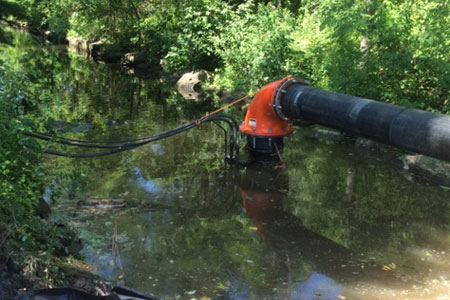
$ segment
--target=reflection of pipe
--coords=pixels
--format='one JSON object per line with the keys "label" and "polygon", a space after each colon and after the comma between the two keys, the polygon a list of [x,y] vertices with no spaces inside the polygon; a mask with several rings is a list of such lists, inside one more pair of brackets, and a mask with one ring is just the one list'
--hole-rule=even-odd
{"label": "reflection of pipe", "polygon": [[[250,137],[265,138],[272,138],[273,134],[266,134],[262,127],[267,128],[288,128],[287,121],[294,119],[303,120],[341,130],[358,136],[362,136],[376,141],[444,160],[450,161],[450,116],[413,109],[409,109],[398,106],[362,98],[320,90],[308,86],[303,80],[296,78],[286,78],[281,81],[276,82],[263,88],[254,99],[263,105],[250,105],[248,116],[253,116],[251,124],[250,117],[246,117],[246,121],[241,128],[242,132]],[[270,103],[270,110],[267,104]],[[259,113],[261,110],[264,114]]]}
{"label": "reflection of pipe", "polygon": [[278,209],[282,204],[282,200],[284,196],[280,193],[276,192],[268,193],[263,193],[248,191],[244,190],[240,188],[241,193],[243,201],[243,204],[246,209],[248,217],[261,235],[264,238],[266,234],[266,228],[265,224],[268,218],[274,209]]}
{"label": "reflection of pipe", "polygon": [[335,279],[340,282],[376,282],[388,286],[405,284],[391,273],[383,271],[380,266],[370,264],[363,262],[349,249],[321,235],[309,230],[301,225],[298,218],[292,214],[283,210],[282,204],[287,188],[287,179],[285,173],[275,174],[271,172],[258,172],[254,170],[248,169],[240,180],[239,186],[248,217],[261,235],[266,243],[277,250],[289,255],[292,259],[299,258],[313,266],[315,271]]}

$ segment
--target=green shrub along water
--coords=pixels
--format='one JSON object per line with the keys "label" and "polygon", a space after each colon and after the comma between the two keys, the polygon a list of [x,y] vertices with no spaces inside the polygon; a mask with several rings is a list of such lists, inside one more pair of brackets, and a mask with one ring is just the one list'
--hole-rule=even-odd
{"label": "green shrub along water", "polygon": [[40,59],[35,58],[36,54],[42,50],[30,35],[4,29],[4,34],[12,45],[0,44],[0,183],[0,265],[6,259],[16,261],[23,267],[29,277],[36,279],[35,285],[51,286],[57,284],[65,284],[67,280],[66,275],[69,268],[64,266],[75,254],[71,247],[77,239],[74,233],[66,222],[53,219],[48,219],[49,209],[43,198],[45,189],[48,185],[48,180],[44,169],[41,165],[43,149],[41,145],[34,140],[26,137],[22,132],[34,130],[43,124],[48,117],[49,110],[47,104],[50,97],[40,90],[41,84],[45,84],[47,70],[38,66],[48,66],[49,62],[41,61],[50,58],[39,55]]}
{"label": "green shrub along water", "polygon": [[8,243],[14,243],[18,241],[28,242],[23,245],[35,243],[27,238],[32,234],[33,226],[20,226],[24,224],[32,224],[35,220],[33,211],[42,195],[43,186],[42,169],[35,163],[39,161],[40,148],[37,144],[22,135],[22,131],[29,129],[32,123],[24,118],[25,108],[34,105],[34,101],[25,97],[24,92],[29,81],[25,74],[14,71],[9,61],[1,60],[0,65],[0,131],[1,135],[0,146],[0,195],[1,199],[0,206],[0,226],[2,230],[0,239],[1,247],[15,246],[19,249],[18,245],[8,245]]}

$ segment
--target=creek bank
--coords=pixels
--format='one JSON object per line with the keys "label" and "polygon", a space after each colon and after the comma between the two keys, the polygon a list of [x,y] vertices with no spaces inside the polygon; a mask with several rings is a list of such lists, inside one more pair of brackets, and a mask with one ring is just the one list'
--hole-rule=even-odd
{"label": "creek bank", "polygon": [[[92,40],[76,37],[78,38],[68,38],[68,50],[73,52],[85,58],[95,62],[120,65],[126,73],[132,75],[136,74],[145,76],[151,73],[160,73],[164,68],[163,62],[155,63],[157,58],[153,59],[151,53],[141,50],[130,52],[126,51],[118,45],[113,44],[109,44],[101,40]],[[183,70],[164,77],[168,78],[161,79],[161,83],[170,85],[171,86],[175,85],[178,91],[185,99],[197,101],[213,98],[214,87],[206,88],[202,85],[212,77],[207,71],[203,70],[193,71]]]}
{"label": "creek bank", "polygon": [[164,73],[165,63],[163,59],[160,60],[149,52],[144,50],[140,50],[129,52],[117,45],[108,43],[102,40],[91,40],[79,37],[75,38],[67,37],[68,45],[68,50],[89,60],[96,62],[120,66],[126,74],[137,75],[143,78],[152,77],[156,74],[161,74],[160,82],[162,85],[175,86],[180,95],[185,99],[197,102],[213,99],[216,92],[220,99],[220,103],[227,104],[243,96],[242,93],[237,94],[231,91],[221,90],[217,91],[215,86],[206,86],[206,82],[212,77],[208,71],[204,70],[181,70],[172,74]]}
{"label": "creek bank", "polygon": [[98,295],[106,294],[111,289],[112,284],[102,280],[92,273],[94,269],[85,263],[74,259],[67,260],[61,259],[55,259],[50,262],[43,263],[37,258],[31,258],[27,265],[23,266],[18,262],[4,256],[0,254],[0,300],[21,300],[26,293],[33,290],[68,286],[87,293]]}
{"label": "creek bank", "polygon": [[156,65],[151,63],[151,56],[149,52],[141,50],[129,52],[119,45],[108,43],[102,40],[91,40],[78,37],[76,38],[69,37],[67,38],[69,50],[87,59],[97,62],[101,62],[109,64],[119,64],[127,70],[133,70],[127,73],[133,73],[137,70],[154,70]]}
{"label": "creek bank", "polygon": [[[89,293],[95,292],[102,281],[93,273],[93,267],[81,261],[79,255],[82,248],[82,244],[77,232],[67,223],[57,216],[52,216],[50,207],[42,197],[35,209],[33,219],[30,225],[36,227],[35,234],[31,237],[26,235],[17,237],[17,233],[11,233],[0,241],[0,300],[22,299],[20,295],[31,290],[70,286]],[[96,290],[86,288],[93,285],[80,285],[80,282],[95,282]],[[26,244],[32,242],[32,246]],[[15,239],[20,241],[11,241]]]}
{"label": "creek bank", "polygon": [[395,166],[401,169],[407,179],[416,181],[423,184],[439,186],[445,189],[450,189],[450,163],[422,155],[404,155],[394,162],[394,166]]}
{"label": "creek bank", "polygon": [[93,41],[88,39],[80,38],[68,38],[68,49],[85,58],[90,59],[96,61],[102,61],[106,63],[116,63],[120,62],[121,58],[123,57],[124,53],[120,47],[116,45],[107,44],[103,41]]}
{"label": "creek bank", "polygon": [[9,300],[18,294],[18,291],[25,291],[33,287],[33,283],[25,277],[18,263],[10,259],[6,259],[5,257],[0,254],[0,299],[5,300]]}

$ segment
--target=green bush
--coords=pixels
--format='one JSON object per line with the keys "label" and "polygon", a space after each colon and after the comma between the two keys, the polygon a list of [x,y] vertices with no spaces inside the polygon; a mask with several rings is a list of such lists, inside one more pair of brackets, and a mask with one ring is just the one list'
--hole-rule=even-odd
{"label": "green bush", "polygon": [[314,86],[326,89],[418,108],[447,112],[449,95],[450,56],[448,51],[450,32],[448,25],[450,8],[439,1],[432,0],[417,2],[408,2],[390,1],[356,2],[344,0],[334,1],[323,0],[318,4],[312,1],[305,4],[297,20],[298,24],[294,37],[293,50],[304,53],[299,59],[302,67],[307,70]]}
{"label": "green bush", "polygon": [[23,0],[29,23],[59,33],[93,39],[101,39],[119,46],[125,50],[147,50],[152,62],[156,64],[162,59],[164,69],[170,73],[185,69],[206,69],[215,73],[214,80],[217,87],[240,91],[255,90],[272,81],[290,75],[300,76],[311,81],[313,86],[326,89],[412,107],[444,112],[448,112],[450,81],[450,56],[448,51],[450,44],[450,6],[439,0],[408,2],[395,0],[375,1],[328,0],[276,1],[238,0],[234,1],[214,0],[200,1],[158,0],[149,2],[144,0],[88,0],[84,1],[64,0]]}
{"label": "green bush", "polygon": [[[29,113],[40,109],[39,104],[39,98],[35,98],[34,74],[27,72],[25,60],[31,61],[28,53],[12,47],[6,47],[0,50],[1,55],[0,63],[0,203],[0,253],[13,257],[23,264],[32,257],[38,257],[43,264],[47,264],[54,255],[67,255],[69,250],[68,245],[71,239],[68,234],[67,226],[57,226],[39,216],[48,213],[48,208],[43,206],[43,198],[47,177],[41,164],[43,150],[37,142],[25,136],[23,131],[31,131],[35,124]],[[29,46],[30,40],[25,38],[21,39],[15,38],[16,42],[21,41]],[[6,59],[4,53],[9,53]]]}
{"label": "green bush", "polygon": [[[61,39],[65,37],[69,28],[69,17],[68,17],[72,10],[72,0],[60,0],[56,1],[48,0],[7,0],[9,1],[2,0],[0,3],[0,7],[6,7],[5,11],[10,13],[12,20],[17,20],[26,21],[27,24],[32,31],[42,32],[50,30],[53,36]],[[4,14],[0,13],[0,18],[2,18]]]}
{"label": "green bush", "polygon": [[295,20],[290,11],[281,7],[277,8],[271,5],[256,4],[250,1],[239,6],[237,10],[232,13],[230,21],[221,25],[221,34],[214,40],[217,53],[221,60],[223,66],[218,71],[217,85],[222,86],[228,89],[239,90],[257,89],[270,82],[289,75],[300,75],[301,71],[290,50],[290,45],[292,41],[292,34],[295,29]]}
{"label": "green bush", "polygon": [[[37,145],[22,135],[22,131],[26,130],[30,124],[24,117],[24,108],[25,96],[23,92],[23,87],[27,84],[24,76],[13,76],[6,70],[9,67],[3,63],[0,66],[0,128],[2,138],[0,142],[1,155],[2,181],[1,179],[2,188],[0,191],[2,197],[12,198],[6,193],[20,194],[24,192],[26,196],[17,198],[24,201],[29,208],[33,202],[33,197],[29,197],[28,191],[36,188],[40,189],[39,180],[31,183],[27,177],[30,167],[30,163],[38,158]],[[17,188],[12,185],[17,184],[23,187],[27,186],[30,189]],[[21,86],[22,89],[15,89]]]}
{"label": "green bush", "polygon": [[26,85],[25,77],[19,75],[15,76],[11,76],[8,66],[3,62],[0,66],[0,133],[1,137],[0,144],[0,227],[8,229],[2,232],[2,238],[6,241],[8,236],[15,237],[7,240],[13,241],[21,240],[26,235],[20,236],[15,236],[23,234],[22,228],[23,223],[32,219],[34,215],[34,210],[38,203],[44,187],[43,182],[43,171],[38,165],[40,149],[35,142],[26,138],[22,133],[25,130],[29,129],[30,123],[24,119],[24,106],[25,96],[22,89],[16,89],[17,86]]}
{"label": "green bush", "polygon": [[218,66],[219,60],[219,54],[216,50],[215,39],[221,30],[223,30],[223,24],[227,24],[231,21],[232,11],[232,7],[223,1],[217,0],[210,0],[206,1],[192,1],[183,8],[183,14],[180,19],[177,26],[176,39],[170,47],[168,52],[165,57],[168,66],[167,70],[172,71],[178,70],[190,67],[211,70]]}
{"label": "green bush", "polygon": [[88,0],[84,1],[64,0],[11,0],[7,3],[20,3],[25,7],[28,21],[34,27],[48,28],[57,33],[104,40],[118,45],[125,50],[148,50],[152,63],[158,63],[162,57],[165,71],[172,72],[190,68],[200,68],[215,72],[215,84],[220,87],[242,91],[259,88],[268,82],[290,75],[298,75],[311,81],[314,86],[326,89],[418,108],[448,112],[450,81],[450,56],[448,51],[450,44],[450,6],[439,0],[408,2],[395,0],[375,1],[328,0],[276,1],[238,0],[234,1],[214,0],[200,1],[158,0],[154,1],[136,0]]}

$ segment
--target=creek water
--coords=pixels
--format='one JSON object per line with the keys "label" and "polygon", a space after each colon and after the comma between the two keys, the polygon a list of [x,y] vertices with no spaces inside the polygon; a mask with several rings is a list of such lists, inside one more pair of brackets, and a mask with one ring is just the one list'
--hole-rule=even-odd
{"label": "creek water", "polygon": [[[450,295],[450,229],[449,190],[426,179],[419,179],[396,165],[402,152],[387,146],[363,147],[352,138],[313,127],[299,128],[287,139],[284,154],[287,168],[283,169],[279,163],[268,165],[230,166],[224,162],[223,132],[211,123],[170,138],[129,151],[111,156],[83,160],[49,157],[43,162],[48,174],[54,213],[71,221],[82,237],[84,258],[102,278],[131,287],[163,299],[448,299]],[[35,62],[26,69],[42,75],[35,86],[39,95],[48,95],[50,120],[46,126],[66,136],[86,140],[118,140],[152,135],[169,130],[205,114],[213,109],[212,102],[196,103],[178,97],[172,78],[150,74],[139,76],[128,74],[119,68],[94,63],[62,50],[44,48],[33,50]],[[81,205],[82,201],[112,199],[126,206],[119,208]],[[238,119],[243,119],[243,113],[237,109],[230,112]]]}

